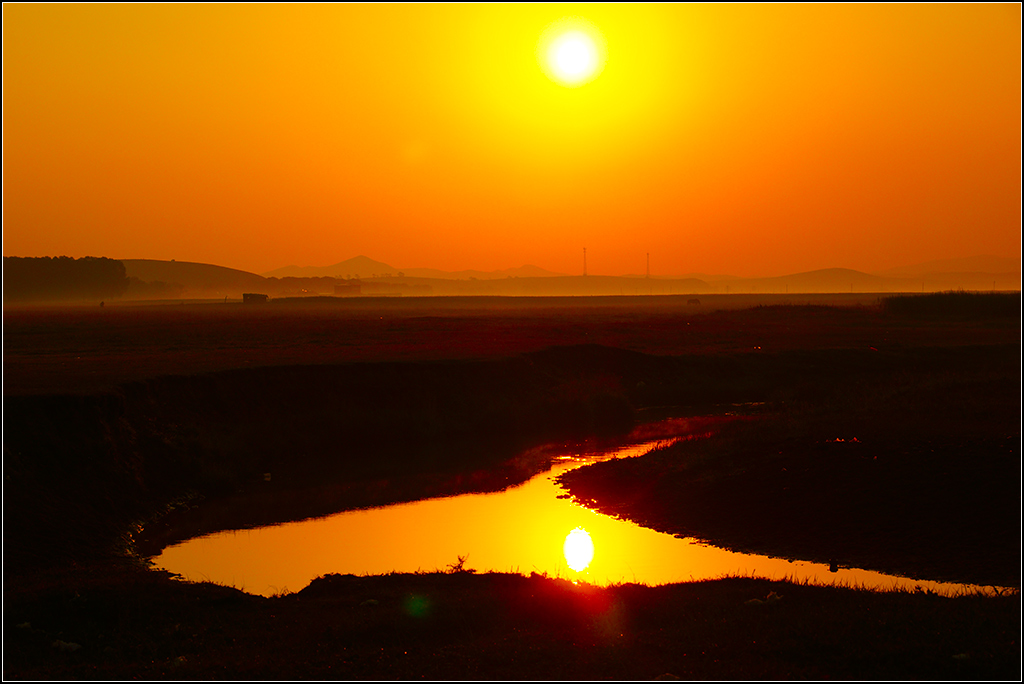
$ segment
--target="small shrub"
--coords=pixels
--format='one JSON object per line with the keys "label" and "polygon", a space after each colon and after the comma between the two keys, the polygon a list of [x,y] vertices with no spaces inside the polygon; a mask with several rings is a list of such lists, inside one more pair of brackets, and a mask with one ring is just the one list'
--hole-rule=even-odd
{"label": "small shrub", "polygon": [[457,557],[457,561],[450,564],[447,567],[446,574],[456,574],[467,573],[471,574],[476,572],[474,569],[466,568],[465,565],[468,556],[460,556]]}

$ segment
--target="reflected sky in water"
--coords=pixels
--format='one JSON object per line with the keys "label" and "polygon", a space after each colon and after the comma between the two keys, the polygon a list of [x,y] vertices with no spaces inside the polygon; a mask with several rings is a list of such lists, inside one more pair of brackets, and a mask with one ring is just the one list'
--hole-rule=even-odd
{"label": "reflected sky in water", "polygon": [[[552,469],[519,486],[498,493],[472,494],[341,513],[329,517],[256,529],[212,534],[169,547],[154,559],[156,566],[195,581],[206,580],[263,595],[300,590],[320,575],[332,573],[372,574],[443,570],[464,557],[466,569],[528,574],[535,572],[600,585],[635,582],[651,585],[713,578],[736,574],[828,584],[837,583],[873,588],[920,587],[946,594],[959,593],[965,586],[905,579],[864,570],[844,569],[832,573],[827,565],[736,553],[662,533],[594,512],[568,499],[553,479],[567,470],[600,460],[640,455],[673,439],[626,446],[597,454],[562,453]],[[587,564],[580,561],[589,551],[577,529],[585,530],[594,554]]]}

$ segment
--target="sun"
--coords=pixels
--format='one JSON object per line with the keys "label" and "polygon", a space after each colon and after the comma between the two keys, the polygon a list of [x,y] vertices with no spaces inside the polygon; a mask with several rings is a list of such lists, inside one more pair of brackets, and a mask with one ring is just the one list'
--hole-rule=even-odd
{"label": "sun", "polygon": [[538,57],[542,68],[551,79],[563,86],[573,88],[581,86],[594,80],[602,72],[605,61],[605,46],[600,31],[584,20],[576,18],[559,20],[549,26],[542,35],[538,45]]}
{"label": "sun", "polygon": [[597,50],[593,41],[584,33],[580,31],[570,31],[557,38],[550,49],[548,58],[553,70],[563,82],[574,84],[587,79],[596,68],[598,60]]}

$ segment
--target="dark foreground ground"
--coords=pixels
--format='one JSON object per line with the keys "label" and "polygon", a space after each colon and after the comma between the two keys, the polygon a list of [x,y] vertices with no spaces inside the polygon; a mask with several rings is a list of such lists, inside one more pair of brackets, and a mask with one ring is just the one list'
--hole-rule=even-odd
{"label": "dark foreground ground", "polygon": [[915,307],[778,306],[699,312],[665,299],[475,308],[473,302],[370,312],[366,301],[350,310],[233,310],[224,316],[209,308],[21,311],[4,314],[4,679],[131,678],[651,679],[662,675],[707,679],[1020,679],[1020,592],[947,598],[920,593],[887,594],[741,578],[658,587],[627,585],[599,589],[548,578],[449,571],[420,575],[323,577],[296,593],[267,599],[208,584],[182,583],[146,569],[130,550],[205,531],[273,522],[449,492],[495,489],[526,478],[543,464],[512,458],[526,447],[553,440],[622,436],[647,409],[670,405],[696,416],[730,410],[733,403],[760,402],[763,417],[717,437],[642,457],[575,471],[565,482],[578,498],[652,526],[775,555],[820,559],[934,579],[1020,587],[1020,298],[930,299]]}
{"label": "dark foreground ground", "polygon": [[111,571],[109,567],[80,568],[74,579],[38,577],[38,594],[29,589],[5,606],[5,679],[436,679],[561,680],[682,678],[687,679],[1020,679],[1019,596],[942,598],[924,594],[885,594],[739,578],[655,587],[624,585],[600,589],[537,576],[468,573],[358,577],[333,575],[318,579],[296,594],[268,599],[213,585],[175,583],[147,573]]}

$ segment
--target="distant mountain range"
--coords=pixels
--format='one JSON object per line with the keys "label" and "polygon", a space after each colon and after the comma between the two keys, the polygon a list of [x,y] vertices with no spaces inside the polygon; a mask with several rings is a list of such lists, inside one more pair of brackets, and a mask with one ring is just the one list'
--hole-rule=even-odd
{"label": "distant mountain range", "polygon": [[483,280],[499,279],[511,277],[545,277],[562,276],[567,274],[553,272],[531,265],[489,272],[470,270],[451,272],[428,268],[399,269],[361,255],[329,266],[318,267],[306,266],[287,266],[261,274],[265,277],[304,277],[369,278],[387,275],[395,277],[400,273],[405,277],[462,280],[472,279]]}
{"label": "distant mountain range", "polygon": [[693,274],[677,277],[565,275],[532,266],[486,272],[473,270],[450,272],[424,268],[400,270],[382,262],[361,256],[324,267],[285,267],[261,275],[214,265],[188,262],[135,259],[122,259],[131,282],[127,298],[238,298],[245,292],[265,293],[273,297],[346,294],[405,296],[439,295],[446,296],[494,295],[501,296],[766,293],[916,292],[950,290],[1021,290],[1021,263],[992,255],[928,262],[872,274],[844,268],[824,269],[769,278],[742,278],[733,276]]}
{"label": "distant mountain range", "polygon": [[[552,277],[569,275],[530,265],[502,270],[486,271],[469,270],[450,272],[428,268],[400,269],[364,256],[359,256],[328,266],[287,266],[260,274],[265,277],[322,277],[361,278],[380,277],[385,275],[396,276],[400,273],[405,277],[463,280],[474,278],[481,280],[498,279],[510,277]],[[1021,261],[1010,258],[987,255],[931,261],[874,272],[869,274],[847,269],[823,269],[806,273],[825,273],[835,271],[888,278],[913,278],[943,274],[1009,274],[1021,272]],[[733,281],[773,281],[782,278],[792,278],[806,274],[753,279],[730,275],[712,275],[700,273],[692,273],[676,276],[652,276],[661,279],[698,279],[709,283]],[[627,274],[621,277],[634,278],[644,278],[639,274]]]}

